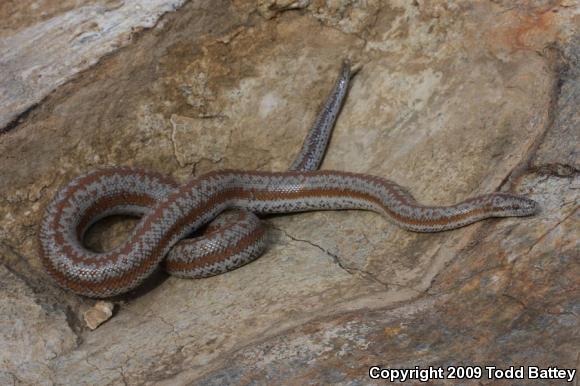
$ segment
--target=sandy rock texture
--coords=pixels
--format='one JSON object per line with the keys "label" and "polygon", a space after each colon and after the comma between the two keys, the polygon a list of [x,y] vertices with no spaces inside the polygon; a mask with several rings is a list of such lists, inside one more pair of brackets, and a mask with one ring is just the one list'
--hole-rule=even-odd
{"label": "sandy rock texture", "polygon": [[154,27],[162,15],[181,6],[185,0],[149,0],[143,1],[101,0],[61,1],[40,0],[36,1],[5,1],[0,6],[0,13],[3,22],[0,28],[0,67],[4,71],[0,83],[0,127],[5,131],[18,124],[19,120],[55,89],[98,62],[105,55],[111,53],[130,43],[131,34],[141,29]]}
{"label": "sandy rock texture", "polygon": [[[4,1],[0,6],[0,275],[0,384],[170,384],[369,384],[368,366],[396,367],[469,365],[580,367],[580,258],[579,254],[580,130],[580,8],[577,2],[564,0],[507,1],[381,0],[292,1],[260,0],[50,1]],[[404,232],[373,213],[350,211],[283,215],[266,218],[270,247],[261,259],[227,274],[197,281],[179,280],[160,273],[140,289],[114,301],[113,317],[94,331],[85,326],[82,315],[96,303],[55,287],[43,271],[38,258],[37,228],[43,209],[57,189],[77,174],[103,166],[128,165],[147,167],[182,179],[220,168],[283,170],[288,167],[345,57],[363,66],[353,81],[322,168],[383,175],[409,188],[421,203],[449,204],[476,194],[494,191],[516,192],[537,200],[543,209],[537,216],[486,221],[439,235]],[[86,242],[94,249],[108,249],[120,242],[136,220],[114,219],[98,223]],[[485,377],[474,384],[490,384]]]}

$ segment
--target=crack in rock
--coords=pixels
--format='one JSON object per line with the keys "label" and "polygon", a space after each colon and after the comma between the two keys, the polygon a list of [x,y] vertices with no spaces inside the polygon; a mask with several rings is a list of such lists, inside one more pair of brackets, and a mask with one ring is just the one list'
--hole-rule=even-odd
{"label": "crack in rock", "polygon": [[529,254],[537,244],[538,244],[548,235],[554,230],[567,220],[578,211],[578,208],[576,208],[573,210],[563,218],[555,224],[552,226],[539,237],[528,249],[526,253],[527,254]]}
{"label": "crack in rock", "polygon": [[283,229],[274,225],[270,224],[271,227],[283,233],[287,237],[293,241],[305,243],[318,249],[330,257],[339,268],[350,275],[354,275],[354,271],[364,278],[369,280],[381,286],[387,291],[390,287],[396,287],[413,291],[420,295],[426,292],[424,291],[419,291],[415,288],[395,283],[387,282],[380,279],[370,272],[363,269],[345,265],[341,260],[341,259],[338,255],[331,252],[319,245],[309,240],[301,239],[291,235]]}
{"label": "crack in rock", "polygon": [[536,173],[540,175],[544,175],[548,176],[566,178],[572,178],[577,177],[580,173],[580,169],[576,168],[575,166],[562,163],[548,163],[550,164],[538,165],[532,168],[531,171]]}

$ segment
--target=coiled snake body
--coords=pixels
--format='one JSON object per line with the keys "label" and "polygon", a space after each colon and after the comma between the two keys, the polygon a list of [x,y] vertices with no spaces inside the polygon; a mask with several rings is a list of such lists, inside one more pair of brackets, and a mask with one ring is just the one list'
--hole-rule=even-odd
{"label": "coiled snake body", "polygon": [[[46,270],[58,284],[79,294],[92,297],[108,297],[126,292],[138,286],[163,262],[166,270],[173,275],[197,278],[226,272],[249,262],[261,254],[265,246],[264,232],[254,214],[285,213],[318,210],[360,209],[375,211],[402,228],[418,232],[437,232],[461,227],[489,217],[528,216],[537,212],[537,204],[528,198],[505,193],[493,193],[472,198],[451,206],[427,206],[419,204],[405,189],[395,183],[381,177],[336,171],[316,171],[323,157],[334,123],[346,94],[350,77],[350,65],[345,61],[334,87],[306,138],[301,151],[288,172],[267,172],[227,170],[208,173],[181,185],[164,175],[132,168],[111,168],[87,173],[74,179],[60,190],[47,208],[40,229],[40,255]],[[139,215],[141,219],[123,244],[109,252],[99,253],[88,250],[82,242],[86,230],[99,219],[115,214]],[[203,236],[192,239],[187,236],[209,223]],[[235,211],[219,214],[230,208],[240,208]]]}

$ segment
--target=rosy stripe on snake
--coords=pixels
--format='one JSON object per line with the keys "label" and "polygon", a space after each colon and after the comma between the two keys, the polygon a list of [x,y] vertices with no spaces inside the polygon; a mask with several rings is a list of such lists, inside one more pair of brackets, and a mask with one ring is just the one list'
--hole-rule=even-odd
{"label": "rosy stripe on snake", "polygon": [[[323,157],[335,121],[347,91],[350,74],[349,64],[345,62],[334,87],[307,136],[301,151],[288,172],[267,172],[227,170],[208,173],[181,185],[164,175],[130,168],[112,168],[88,173],[77,177],[59,191],[47,209],[40,228],[41,259],[49,274],[58,284],[79,294],[92,297],[108,297],[126,292],[140,285],[162,262],[171,274],[184,277],[202,277],[225,272],[245,264],[260,255],[265,245],[264,232],[254,214],[285,213],[319,210],[361,209],[375,211],[403,229],[419,232],[438,232],[457,228],[491,217],[527,216],[536,213],[538,206],[532,199],[505,193],[495,193],[478,196],[450,206],[427,206],[419,204],[405,189],[395,183],[381,177],[336,171],[316,171]],[[142,217],[126,241],[111,251],[99,253],[88,250],[83,244],[84,234],[89,227],[101,218],[116,214],[138,215]],[[210,223],[202,237],[190,239],[186,238]],[[233,208],[244,209],[229,212],[215,220],[224,211]]]}

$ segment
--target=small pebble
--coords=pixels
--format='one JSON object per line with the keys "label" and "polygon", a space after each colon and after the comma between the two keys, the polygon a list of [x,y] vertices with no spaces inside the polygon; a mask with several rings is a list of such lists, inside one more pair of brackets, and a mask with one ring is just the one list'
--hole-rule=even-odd
{"label": "small pebble", "polygon": [[113,303],[102,301],[98,301],[93,307],[86,311],[83,315],[86,325],[92,330],[94,330],[103,323],[111,318],[113,313],[114,305]]}

